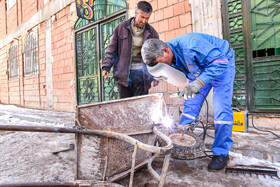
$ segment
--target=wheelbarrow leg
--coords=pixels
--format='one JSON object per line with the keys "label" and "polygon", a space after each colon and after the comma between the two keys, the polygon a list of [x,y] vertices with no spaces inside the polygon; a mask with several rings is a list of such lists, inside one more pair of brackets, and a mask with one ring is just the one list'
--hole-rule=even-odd
{"label": "wheelbarrow leg", "polygon": [[132,155],[132,164],[130,176],[129,187],[132,187],[133,183],[134,173],[135,168],[135,164],[137,149],[137,142],[134,146],[134,151]]}
{"label": "wheelbarrow leg", "polygon": [[157,186],[162,187],[163,187],[163,186],[165,182],[168,169],[171,157],[171,154],[167,154],[169,155],[166,155],[164,161],[161,174],[160,176],[159,185]]}

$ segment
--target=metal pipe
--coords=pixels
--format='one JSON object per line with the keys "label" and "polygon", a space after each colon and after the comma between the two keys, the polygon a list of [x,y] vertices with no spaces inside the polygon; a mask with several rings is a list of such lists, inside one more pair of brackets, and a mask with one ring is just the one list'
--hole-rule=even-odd
{"label": "metal pipe", "polygon": [[168,169],[171,157],[171,154],[167,154],[169,155],[166,155],[164,161],[161,174],[160,176],[159,185],[157,186],[162,187],[163,187],[163,186],[165,182]]}
{"label": "metal pipe", "polygon": [[28,187],[32,186],[41,187],[49,186],[54,187],[78,187],[78,185],[73,183],[58,183],[50,182],[46,182],[44,183],[25,183],[9,184],[0,184],[0,187],[20,187],[24,186]]}
{"label": "metal pipe", "polygon": [[[109,177],[108,181],[111,182],[113,182],[123,178],[128,175],[129,175],[129,174],[131,171],[131,169],[127,169],[129,170],[123,172],[110,177]],[[146,164],[152,159],[152,160],[156,157],[154,156],[150,157],[152,158],[147,159],[140,163],[141,164],[136,165],[134,169],[137,170],[139,169]]]}
{"label": "metal pipe", "polygon": [[173,148],[173,144],[171,139],[160,131],[159,132],[158,128],[154,127],[153,130],[154,134],[155,134],[164,140],[167,144],[166,146],[159,148],[161,149],[161,153],[159,154],[165,154],[163,155],[170,153],[172,148]]}
{"label": "metal pipe", "polygon": [[[160,177],[158,173],[152,168],[151,164],[154,159],[152,156],[153,159],[150,159],[147,165],[148,167],[149,172],[151,173],[154,178],[158,181],[160,181]],[[157,157],[157,155],[154,155],[154,157]]]}
{"label": "metal pipe", "polygon": [[[83,129],[73,128],[72,129],[68,128],[55,127],[35,126],[24,126],[4,125],[0,125],[0,130],[9,131],[16,131],[33,132],[37,132],[60,133],[70,133],[90,135],[95,135],[102,136],[119,139],[125,141],[134,145],[134,151],[132,157],[132,167],[130,171],[131,175],[130,180],[130,186],[132,186],[133,178],[134,171],[137,166],[135,168],[135,160],[137,148],[150,152],[158,154],[165,154],[163,155],[169,154],[165,158],[164,162],[161,176],[160,177],[154,169],[150,166],[156,155],[152,157],[148,160],[148,168],[150,172],[159,182],[159,186],[163,186],[165,180],[170,159],[170,153],[173,146],[171,139],[162,133],[155,127],[153,128],[153,132],[158,136],[162,138],[168,145],[164,147],[158,147],[145,144],[129,136],[119,133],[100,130]],[[44,185],[47,186],[48,184]]]}
{"label": "metal pipe", "polygon": [[267,117],[271,117],[280,118],[280,114],[276,114],[266,113],[248,113],[248,115],[250,115],[254,116],[252,115],[256,116]]}
{"label": "metal pipe", "polygon": [[181,140],[184,140],[184,136],[186,128],[186,125],[184,125],[183,129],[181,131]]}
{"label": "metal pipe", "polygon": [[133,185],[133,180],[135,168],[135,164],[137,149],[137,145],[138,144],[134,145],[134,151],[132,155],[132,163],[130,176],[129,187],[132,187]]}
{"label": "metal pipe", "polygon": [[119,133],[107,131],[100,130],[84,129],[72,128],[74,129],[67,128],[55,127],[33,126],[24,126],[4,125],[0,125],[0,130],[11,131],[18,131],[39,132],[60,133],[73,133],[77,134],[94,135],[102,136],[119,139],[127,142],[133,145],[137,144],[138,148],[139,148],[145,151],[154,153],[159,154],[168,154],[171,150],[173,146],[172,143],[171,139],[162,133],[154,127],[153,132],[157,135],[161,137],[167,144],[167,146],[162,147],[158,147],[150,145],[145,144],[129,136]]}
{"label": "metal pipe", "polygon": [[[159,181],[158,187],[163,187],[166,178],[167,172],[169,165],[171,157],[171,154],[167,154],[169,155],[165,155],[164,161],[161,173],[160,175],[153,169],[151,165],[154,159],[154,158],[149,160],[148,165],[148,169],[149,171],[156,180]],[[156,158],[156,155],[155,156]]]}

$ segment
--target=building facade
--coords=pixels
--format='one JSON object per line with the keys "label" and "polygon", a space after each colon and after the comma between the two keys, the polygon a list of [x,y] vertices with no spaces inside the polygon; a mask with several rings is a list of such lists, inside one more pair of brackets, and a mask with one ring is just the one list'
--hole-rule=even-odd
{"label": "building facade", "polygon": [[[62,111],[75,112],[77,105],[110,100],[118,98],[116,84],[110,75],[109,81],[104,81],[101,75],[101,66],[104,56],[115,26],[120,22],[134,16],[137,0],[94,0],[95,6],[94,13],[95,21],[88,21],[77,17],[75,4],[75,0],[0,0],[0,103],[17,105],[23,107]],[[234,90],[234,107],[257,113],[269,113],[269,118],[278,121],[278,114],[280,110],[280,72],[280,44],[279,7],[279,2],[271,0],[223,0],[219,1],[213,0],[208,1],[200,0],[147,0],[153,5],[153,12],[150,18],[149,22],[158,32],[161,40],[166,41],[188,32],[203,32],[227,39],[235,50],[236,56],[236,76]],[[150,92],[162,92],[170,114],[178,117],[184,101],[170,98],[169,94],[181,90],[162,81],[159,86],[151,89]],[[271,121],[272,129],[280,128]],[[213,101],[209,99],[210,106]],[[206,113],[204,107],[202,113]]]}

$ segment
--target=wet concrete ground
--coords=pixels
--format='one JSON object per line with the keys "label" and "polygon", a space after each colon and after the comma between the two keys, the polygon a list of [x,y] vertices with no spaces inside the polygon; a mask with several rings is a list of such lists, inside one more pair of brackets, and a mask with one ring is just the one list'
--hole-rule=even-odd
{"label": "wet concrete ground", "polygon": [[[262,186],[280,187],[280,139],[279,139],[272,135],[267,133],[260,133],[252,129],[247,133],[233,132],[234,145],[230,152],[230,160],[227,166],[230,167],[234,167],[241,166],[249,168],[272,168],[278,172],[277,176],[261,175],[245,173],[225,173],[225,169],[217,172],[209,172],[207,169],[207,165],[212,159],[208,157],[191,160],[182,160],[172,159],[170,163],[165,186],[170,187],[176,186],[180,187],[187,186],[211,186],[216,187],[233,186],[264,187]],[[156,186],[157,182],[149,173],[147,167],[135,173],[134,186],[145,187],[149,187]],[[163,159],[156,159],[153,165],[160,174],[161,166],[162,168]],[[210,151],[213,140],[214,139],[208,136],[206,138],[206,150]],[[128,177],[118,182],[124,185],[129,184]],[[213,135],[213,130],[209,130],[207,134]],[[197,134],[203,132],[198,129],[195,131],[201,131]]]}
{"label": "wet concrete ground", "polygon": [[[73,135],[66,134],[62,135],[46,133],[41,135],[32,133],[25,133],[0,131],[0,146],[1,151],[0,166],[0,184],[28,182],[70,182],[74,180],[75,155],[75,151],[64,152],[53,156],[52,152],[68,147],[70,143],[75,143]],[[280,179],[275,177],[252,174],[226,174],[224,169],[218,172],[208,172],[206,168],[211,159],[206,157],[201,159],[189,160],[180,160],[172,159],[170,163],[165,186],[179,186],[252,186],[256,187],[261,186],[271,186],[280,187]],[[230,161],[227,166],[246,165],[250,167],[255,166],[269,167],[277,170],[279,177],[280,167],[280,139],[268,133],[259,132],[251,128],[248,133],[233,132],[234,145],[230,153]],[[75,115],[72,113],[57,112],[27,109],[6,105],[0,105],[0,125],[20,125],[49,126],[66,127],[71,128],[74,124]],[[149,173],[145,167],[135,173],[134,182],[133,186],[148,187],[156,186],[157,182]],[[152,165],[159,173],[162,166],[162,159],[158,158]],[[206,139],[206,148],[210,150],[213,139],[209,135]],[[117,182],[124,186],[128,186],[129,178],[125,178]],[[208,134],[213,136],[213,131],[209,129]],[[200,129],[197,128],[198,134]]]}

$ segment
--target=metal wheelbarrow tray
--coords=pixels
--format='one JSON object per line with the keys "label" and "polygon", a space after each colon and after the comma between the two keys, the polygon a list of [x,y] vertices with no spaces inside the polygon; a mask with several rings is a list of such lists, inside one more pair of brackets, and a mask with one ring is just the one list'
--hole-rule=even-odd
{"label": "metal wheelbarrow tray", "polygon": [[[164,184],[171,155],[172,141],[165,135],[158,130],[154,125],[153,118],[160,119],[163,105],[163,99],[162,94],[149,95],[98,103],[85,105],[81,106],[77,106],[76,115],[76,126],[71,128],[40,126],[27,126],[5,125],[0,125],[0,130],[9,131],[39,132],[60,133],[74,133],[76,141],[76,159],[74,171],[76,175],[74,183],[45,183],[11,184],[10,186],[96,186],[111,186],[112,182],[122,178],[130,174],[130,178],[129,187],[133,185],[134,170],[148,163],[148,168],[150,172],[159,182],[159,187]],[[152,168],[151,163],[159,155],[164,155],[165,157],[161,173],[160,175]],[[166,146],[162,147],[154,146],[157,135],[165,141]]]}
{"label": "metal wheelbarrow tray", "polygon": [[[163,186],[168,168],[170,157],[170,152],[172,148],[172,143],[170,139],[155,128],[153,118],[160,118],[160,112],[163,106],[163,99],[162,94],[154,94],[129,98],[99,103],[77,106],[76,125],[79,128],[102,132],[97,136],[93,136],[81,134],[76,134],[77,156],[77,180],[107,181],[112,182],[122,178],[130,174],[130,187],[132,185],[134,170],[148,163],[148,168],[150,172],[159,182],[159,186]],[[162,170],[161,175],[159,175],[152,169],[151,164],[154,159],[158,154],[165,155],[165,159]],[[156,136],[159,136],[165,140],[167,144],[165,147],[160,147],[154,146],[156,140]]]}

